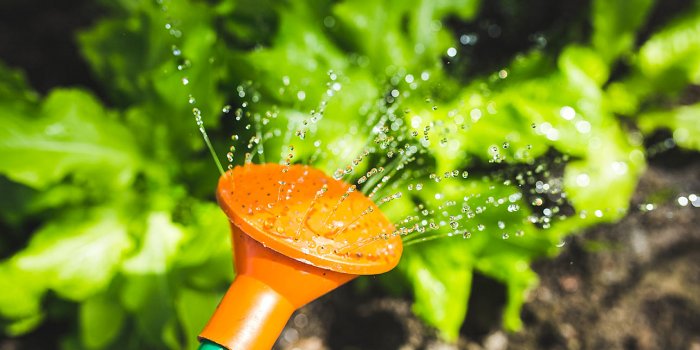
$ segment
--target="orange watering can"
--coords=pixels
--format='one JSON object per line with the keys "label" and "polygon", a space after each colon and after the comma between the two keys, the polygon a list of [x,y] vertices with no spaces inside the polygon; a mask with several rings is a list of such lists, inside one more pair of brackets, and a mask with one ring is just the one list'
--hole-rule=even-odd
{"label": "orange watering can", "polygon": [[237,275],[212,317],[199,336],[201,343],[200,350],[228,349],[233,350],[270,350],[294,310],[360,275],[369,275],[387,272],[397,265],[403,249],[400,237],[393,235],[394,227],[373,202],[350,185],[327,176],[321,171],[303,165],[247,164],[228,171],[219,180],[217,196],[220,205],[229,218],[234,242],[234,258]]}

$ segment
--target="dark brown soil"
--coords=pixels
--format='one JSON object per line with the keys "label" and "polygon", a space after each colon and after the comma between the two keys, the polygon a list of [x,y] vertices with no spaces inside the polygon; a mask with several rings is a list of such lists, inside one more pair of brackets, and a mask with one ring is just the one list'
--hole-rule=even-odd
{"label": "dark brown soil", "polygon": [[[362,293],[352,284],[341,288],[302,309],[294,316],[278,341],[277,350],[291,350],[454,349],[700,349],[700,208],[680,205],[677,199],[680,195],[700,194],[700,163],[693,153],[690,159],[674,154],[675,161],[670,163],[666,154],[654,160],[642,178],[632,202],[629,215],[616,224],[600,226],[569,238],[558,258],[536,262],[533,266],[540,276],[541,284],[531,292],[522,313],[525,327],[517,333],[508,333],[500,329],[498,315],[505,299],[502,286],[482,276],[476,278],[470,308],[471,312],[457,344],[447,344],[437,339],[434,331],[427,328],[410,313],[410,300],[383,295],[379,292]],[[643,206],[654,202],[655,208],[649,211]]]}

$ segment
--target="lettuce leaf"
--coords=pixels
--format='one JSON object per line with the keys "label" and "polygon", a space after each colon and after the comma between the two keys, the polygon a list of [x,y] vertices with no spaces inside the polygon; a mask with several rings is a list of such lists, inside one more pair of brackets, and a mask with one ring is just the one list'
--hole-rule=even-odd
{"label": "lettuce leaf", "polygon": [[[69,174],[79,179],[78,181],[94,182],[111,189],[127,186],[133,179],[141,161],[128,131],[114,118],[114,114],[107,111],[88,93],[78,90],[54,90],[36,110],[36,115],[12,114],[4,116],[3,121],[4,126],[0,132],[0,172],[15,181],[39,189],[45,189],[50,185],[58,182]],[[105,172],[113,173],[111,177],[98,176]]]}

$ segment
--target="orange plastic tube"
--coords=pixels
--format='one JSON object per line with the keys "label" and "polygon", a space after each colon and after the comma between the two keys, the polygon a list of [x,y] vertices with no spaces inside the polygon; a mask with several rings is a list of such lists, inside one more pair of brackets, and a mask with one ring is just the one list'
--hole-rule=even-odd
{"label": "orange plastic tube", "polygon": [[[305,166],[286,167],[274,164],[251,165],[236,168],[221,177],[217,193],[219,203],[230,219],[234,246],[234,259],[237,275],[199,338],[233,350],[266,350],[271,348],[293,312],[298,308],[360,275],[379,273],[390,270],[397,264],[402,251],[400,239],[385,233],[393,231],[393,226],[367,197],[349,190],[349,185],[326,176],[321,172]],[[282,200],[280,193],[286,193]]]}
{"label": "orange plastic tube", "polygon": [[357,276],[322,269],[294,260],[265,247],[242,232],[236,226],[232,225],[237,272],[237,276],[217,308],[214,314],[200,336],[230,349],[271,349],[292,313],[298,308],[350,280]]}

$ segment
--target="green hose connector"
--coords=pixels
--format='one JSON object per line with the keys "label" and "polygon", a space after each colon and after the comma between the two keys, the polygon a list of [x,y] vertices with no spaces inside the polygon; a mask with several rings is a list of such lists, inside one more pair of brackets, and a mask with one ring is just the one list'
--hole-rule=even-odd
{"label": "green hose connector", "polygon": [[217,344],[212,342],[205,339],[203,339],[198,349],[199,350],[227,350],[227,349]]}

